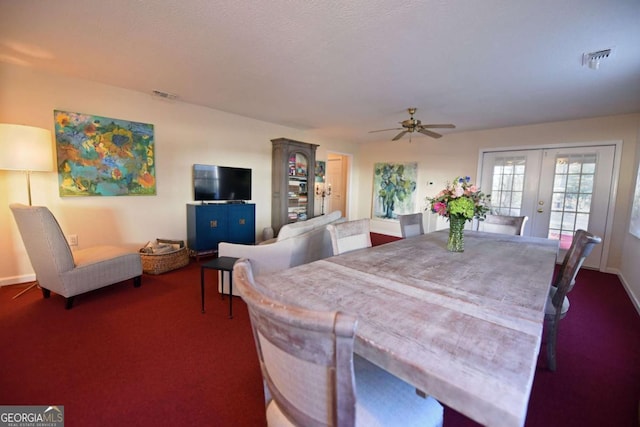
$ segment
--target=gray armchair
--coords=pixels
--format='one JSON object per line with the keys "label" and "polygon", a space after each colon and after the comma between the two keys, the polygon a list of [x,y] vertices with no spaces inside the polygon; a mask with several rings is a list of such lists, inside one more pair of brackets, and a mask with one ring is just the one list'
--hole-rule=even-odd
{"label": "gray armchair", "polygon": [[40,287],[45,298],[49,297],[51,291],[66,298],[66,309],[72,308],[74,296],[93,290],[130,279],[134,279],[134,286],[139,287],[141,283],[142,269],[140,254],[129,249],[113,246],[98,246],[72,252],[59,224],[48,208],[39,206],[29,206],[13,203],[10,207],[13,214]]}

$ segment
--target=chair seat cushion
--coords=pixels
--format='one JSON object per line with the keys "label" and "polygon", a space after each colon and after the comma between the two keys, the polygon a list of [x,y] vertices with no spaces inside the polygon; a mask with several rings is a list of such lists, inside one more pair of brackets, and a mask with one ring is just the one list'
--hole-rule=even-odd
{"label": "chair seat cushion", "polygon": [[[545,308],[545,316],[547,317],[551,316],[555,316],[556,310],[552,302],[553,297],[558,289],[554,285],[550,289]],[[562,305],[561,311],[561,315],[564,316],[568,312],[570,305],[568,297],[565,296]]]}

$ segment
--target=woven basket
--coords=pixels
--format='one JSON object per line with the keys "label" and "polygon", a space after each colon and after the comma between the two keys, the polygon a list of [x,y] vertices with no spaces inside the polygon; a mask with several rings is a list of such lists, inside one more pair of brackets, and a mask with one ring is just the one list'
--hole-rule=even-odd
{"label": "woven basket", "polygon": [[172,252],[160,254],[153,254],[141,253],[141,257],[143,272],[149,274],[160,274],[186,266],[189,262],[189,256],[187,248],[184,245],[184,241],[161,239],[157,239],[158,243],[180,244],[180,249]]}

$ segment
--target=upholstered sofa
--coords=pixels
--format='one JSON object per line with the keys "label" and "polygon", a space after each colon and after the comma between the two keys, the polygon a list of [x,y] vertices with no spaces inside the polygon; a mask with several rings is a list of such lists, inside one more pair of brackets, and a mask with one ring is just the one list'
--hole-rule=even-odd
{"label": "upholstered sofa", "polygon": [[[251,259],[254,276],[288,268],[325,258],[333,255],[331,238],[326,226],[332,223],[345,221],[340,211],[335,211],[328,214],[313,218],[309,220],[285,225],[281,229],[277,237],[258,245],[249,245],[220,242],[217,255]],[[219,274],[224,274],[225,293],[228,292],[229,275],[225,272]],[[233,295],[237,295],[234,289]]]}

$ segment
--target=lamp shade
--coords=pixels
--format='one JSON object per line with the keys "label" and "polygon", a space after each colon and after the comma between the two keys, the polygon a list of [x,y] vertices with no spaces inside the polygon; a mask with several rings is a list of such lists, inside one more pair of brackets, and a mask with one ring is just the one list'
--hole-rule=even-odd
{"label": "lamp shade", "polygon": [[41,171],[53,171],[53,166],[52,145],[51,132],[46,129],[28,126],[0,123],[0,170]]}

